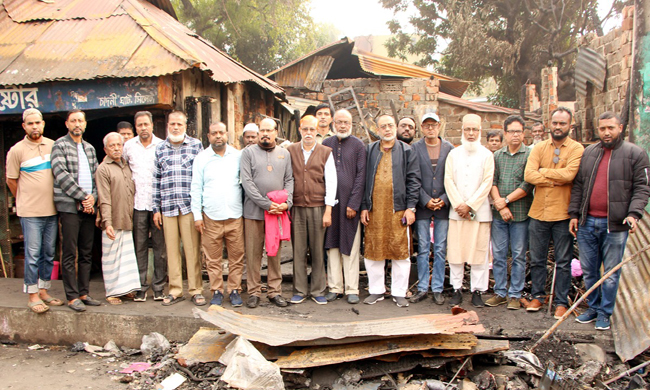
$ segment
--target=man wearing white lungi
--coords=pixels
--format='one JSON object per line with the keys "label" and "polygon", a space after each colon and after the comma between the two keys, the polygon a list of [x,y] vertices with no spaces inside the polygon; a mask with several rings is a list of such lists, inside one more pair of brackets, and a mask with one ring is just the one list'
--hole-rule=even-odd
{"label": "man wearing white lungi", "polygon": [[141,287],[132,234],[133,226],[133,214],[135,187],[130,167],[122,157],[123,147],[123,138],[119,133],[111,132],[103,140],[106,156],[98,168],[95,177],[98,192],[101,228],[102,232],[102,267],[107,299],[110,304],[116,305],[123,303],[119,297],[135,291],[139,291]]}
{"label": "man wearing white lungi", "polygon": [[464,263],[471,264],[471,280],[472,304],[477,307],[484,307],[480,293],[487,291],[489,278],[488,260],[490,232],[490,224],[492,217],[488,196],[493,183],[494,161],[492,153],[480,144],[481,132],[481,118],[473,113],[463,116],[462,127],[462,145],[451,151],[447,158],[445,166],[445,189],[452,207],[449,214],[448,247],[448,258],[450,269],[450,282],[455,290],[449,304],[458,306],[462,301],[461,288],[464,275]]}

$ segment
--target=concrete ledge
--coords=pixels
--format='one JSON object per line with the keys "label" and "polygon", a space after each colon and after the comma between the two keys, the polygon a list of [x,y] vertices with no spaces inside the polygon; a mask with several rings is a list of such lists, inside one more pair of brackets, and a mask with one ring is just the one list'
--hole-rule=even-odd
{"label": "concrete ledge", "polygon": [[188,341],[201,326],[206,326],[206,321],[189,317],[142,315],[134,315],[99,313],[76,313],[69,310],[53,310],[41,315],[36,315],[28,309],[24,309],[0,307],[0,337],[8,338],[18,342],[69,345],[79,341],[101,346],[113,339],[117,345],[139,349],[142,341],[142,336],[155,331],[162,334],[170,341]]}

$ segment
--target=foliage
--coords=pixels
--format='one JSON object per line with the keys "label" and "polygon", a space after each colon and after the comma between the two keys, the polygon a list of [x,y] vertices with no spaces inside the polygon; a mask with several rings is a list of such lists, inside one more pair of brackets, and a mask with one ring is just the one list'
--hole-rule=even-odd
{"label": "foliage", "polygon": [[338,31],[331,25],[315,24],[309,14],[310,0],[172,0],[172,4],[181,22],[214,45],[245,65],[261,74],[267,73],[325,44],[337,39]]}
{"label": "foliage", "polygon": [[[402,58],[406,54],[420,54],[423,58],[418,65],[434,65],[440,72],[466,80],[480,81],[493,76],[499,87],[492,100],[510,106],[518,106],[522,84],[529,82],[539,85],[541,81],[541,69],[549,64],[558,67],[560,100],[573,100],[573,74],[572,69],[578,45],[582,36],[591,32],[597,32],[602,36],[601,21],[596,12],[598,0],[573,1],[569,0],[380,0],[383,6],[397,14],[405,11],[411,2],[418,14],[410,18],[409,22],[421,38],[415,42],[410,39],[412,31],[407,34],[408,26],[402,26],[396,19],[387,24],[395,37],[387,43],[389,55]],[[609,16],[624,6],[626,1],[614,0]],[[442,50],[442,60],[435,59]]]}

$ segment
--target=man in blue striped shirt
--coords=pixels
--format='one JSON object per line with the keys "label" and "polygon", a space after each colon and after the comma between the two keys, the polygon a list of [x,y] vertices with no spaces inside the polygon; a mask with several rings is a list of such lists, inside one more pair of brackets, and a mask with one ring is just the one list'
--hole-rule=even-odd
{"label": "man in blue striped shirt", "polygon": [[206,305],[206,301],[202,294],[201,266],[199,240],[199,233],[195,229],[190,204],[190,191],[192,176],[192,167],[194,159],[204,148],[199,140],[186,135],[187,117],[182,111],[174,111],[169,114],[167,127],[168,135],[166,140],[157,145],[155,155],[153,200],[154,222],[159,229],[162,225],[167,250],[169,285],[168,295],[164,299],[162,305],[168,306],[183,300],[182,269],[180,247],[182,242],[185,254],[188,279],[188,289],[192,297],[192,302],[198,306]]}

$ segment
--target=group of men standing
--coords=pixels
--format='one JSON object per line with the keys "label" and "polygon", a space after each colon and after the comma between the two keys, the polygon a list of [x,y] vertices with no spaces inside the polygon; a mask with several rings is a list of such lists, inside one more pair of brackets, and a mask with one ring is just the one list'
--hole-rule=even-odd
{"label": "group of men standing", "polygon": [[[233,307],[242,306],[241,288],[243,273],[247,272],[248,308],[258,307],[262,293],[261,272],[264,248],[267,254],[267,298],[280,308],[310,299],[321,305],[345,297],[350,304],[359,303],[359,250],[364,240],[364,265],[369,279],[369,295],[363,302],[370,305],[384,299],[386,260],[391,260],[390,296],[399,308],[424,300],[432,290],[434,303],[445,303],[443,292],[446,262],[453,291],[448,303],[459,305],[466,263],[469,267],[473,306],[508,304],[508,309],[520,309],[525,279],[526,253],[530,246],[533,299],[526,310],[537,311],[544,304],[549,243],[552,238],[557,272],[555,283],[556,318],[567,312],[573,235],[577,235],[587,288],[597,281],[601,263],[606,271],[620,262],[628,231],[633,233],[650,195],[648,155],[640,148],[623,140],[620,119],[610,112],[600,116],[598,131],[601,141],[585,149],[569,137],[572,112],[560,106],[551,115],[551,137],[529,148],[523,143],[525,123],[521,116],[509,116],[504,123],[505,145],[493,153],[481,144],[481,118],[473,113],[463,117],[461,146],[456,147],[440,137],[441,121],[436,113],[425,113],[420,120],[423,138],[411,145],[417,131],[414,118],[377,117],[378,141],[366,146],[352,134],[352,116],[346,109],[334,112],[325,104],[300,120],[301,141],[284,148],[277,145],[277,122],[269,117],[244,127],[242,151],[228,144],[228,131],[224,123],[211,124],[207,136],[210,146],[204,149],[200,141],[186,134],[187,117],[180,110],[169,113],[165,141],[154,136],[151,112],[138,112],[134,119],[137,136],[125,142],[121,133],[109,133],[104,139],[106,158],[99,165],[93,147],[82,138],[86,125],[84,112],[74,110],[67,115],[68,134],[55,142],[43,137],[44,122],[39,110],[27,109],[22,118],[27,137],[8,152],[7,183],[15,195],[25,238],[26,257],[25,288],[32,310],[39,313],[64,302],[48,295],[58,215],[62,226],[62,268],[67,303],[73,310],[84,311],[86,306],[100,303],[88,295],[94,223],[102,228],[102,262],[107,299],[112,304],[122,304],[121,298],[132,293],[135,301],[146,301],[149,287],[164,306],[184,301],[181,246],[184,250],[189,295],[197,307],[209,303],[202,293],[201,248],[205,256],[213,305],[222,305],[226,295]],[[590,309],[577,319],[581,322],[597,321],[596,328],[608,329],[617,287],[617,274],[589,299]],[[288,301],[282,296],[280,263],[281,241],[293,241],[293,295]],[[412,249],[411,224],[417,235],[417,292],[407,300]],[[484,303],[481,295],[488,290],[490,243],[493,255],[494,295]],[[147,282],[149,240],[154,248],[154,272],[151,287]],[[223,281],[223,241],[228,251],[228,282]],[[509,250],[512,256],[509,289],[507,259]],[[170,281],[166,296],[163,292],[166,278]],[[52,194],[41,189],[51,184]]]}

